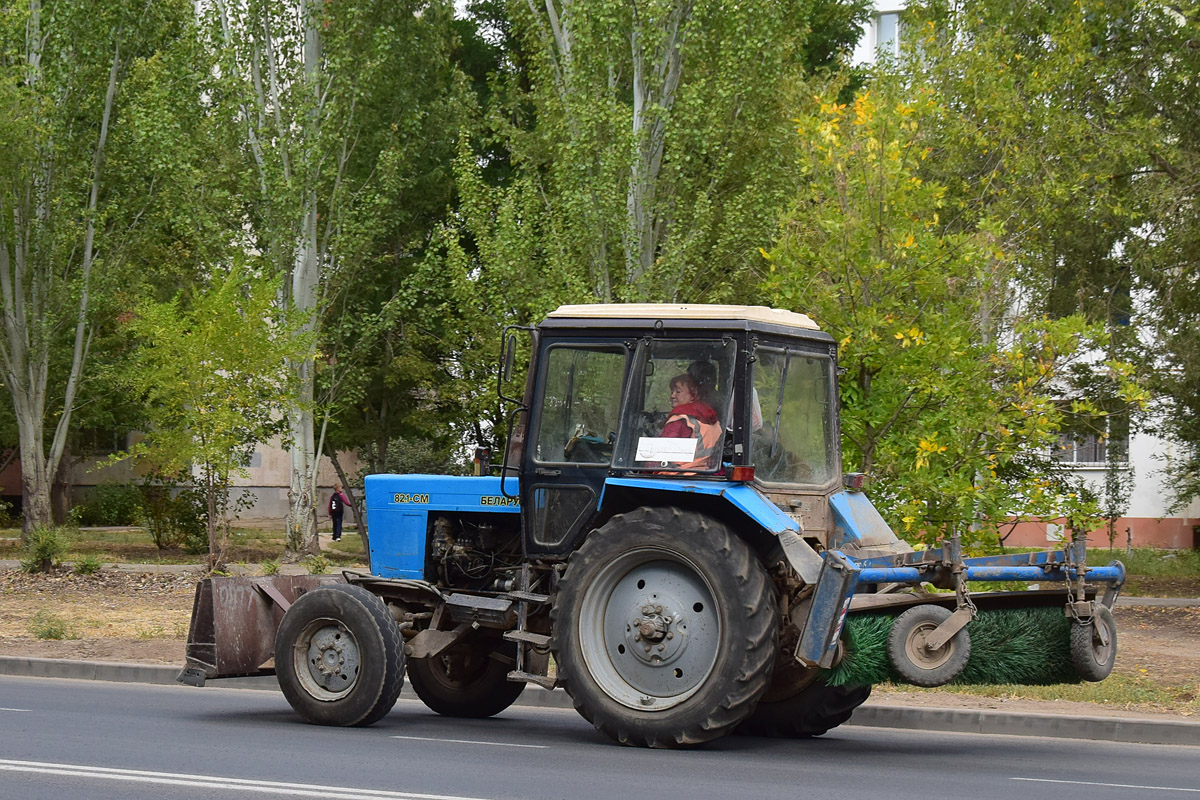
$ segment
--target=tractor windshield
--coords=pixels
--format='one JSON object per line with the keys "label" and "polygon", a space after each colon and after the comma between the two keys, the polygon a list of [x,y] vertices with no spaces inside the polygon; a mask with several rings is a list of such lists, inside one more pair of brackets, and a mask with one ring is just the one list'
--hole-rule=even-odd
{"label": "tractor windshield", "polygon": [[832,360],[827,356],[796,350],[759,347],[755,353],[751,402],[751,462],[755,468],[757,480],[767,483],[824,486],[837,476],[840,463],[833,402],[835,385]]}
{"label": "tractor windshield", "polygon": [[732,340],[653,340],[639,345],[624,411],[621,446],[614,466],[694,473],[714,472],[720,469],[732,411],[732,387],[736,346]]}

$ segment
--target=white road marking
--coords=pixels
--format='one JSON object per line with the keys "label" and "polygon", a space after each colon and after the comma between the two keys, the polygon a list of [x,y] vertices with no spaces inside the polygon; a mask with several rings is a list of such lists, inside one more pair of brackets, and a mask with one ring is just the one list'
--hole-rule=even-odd
{"label": "white road marking", "polygon": [[68,764],[0,759],[0,771],[20,772],[176,786],[225,790],[243,793],[247,792],[327,799],[332,796],[342,800],[488,800],[454,795],[431,794],[365,789],[339,786],[267,781],[215,776],[122,769]]}
{"label": "white road marking", "polygon": [[1181,792],[1200,793],[1200,788],[1191,788],[1125,784],[1083,781],[1045,779],[1022,777],[1013,777],[1012,780],[1030,782],[1036,782],[1100,787]]}
{"label": "white road marking", "polygon": [[0,707],[0,712],[31,712],[31,709],[9,708]]}
{"label": "white road marking", "polygon": [[411,736],[393,735],[388,738],[409,740],[439,742],[444,743],[455,743],[512,747],[536,749],[549,749],[550,746],[487,741],[473,740],[467,740]]}

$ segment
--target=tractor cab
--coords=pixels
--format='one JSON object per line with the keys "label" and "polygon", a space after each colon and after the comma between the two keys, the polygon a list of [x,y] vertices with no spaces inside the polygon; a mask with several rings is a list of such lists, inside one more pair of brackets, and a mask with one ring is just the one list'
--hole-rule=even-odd
{"label": "tractor cab", "polygon": [[514,458],[525,524],[530,552],[551,556],[568,554],[597,521],[625,506],[646,502],[648,492],[688,490],[701,495],[717,492],[730,483],[751,484],[783,513],[802,520],[808,534],[825,545],[833,528],[827,497],[841,490],[835,342],[803,314],[759,307],[644,304],[562,306],[534,330],[534,354],[525,394],[526,428],[517,435],[526,445]]}

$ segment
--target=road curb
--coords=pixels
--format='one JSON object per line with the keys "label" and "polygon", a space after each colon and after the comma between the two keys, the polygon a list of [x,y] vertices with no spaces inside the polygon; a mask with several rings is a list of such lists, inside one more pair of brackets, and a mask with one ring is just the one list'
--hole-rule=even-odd
{"label": "road curb", "polygon": [[848,724],[864,726],[950,732],[1027,736],[1131,743],[1200,746],[1200,722],[1100,716],[1069,716],[962,709],[921,708],[867,704],[856,710]]}
{"label": "road curb", "polygon": [[[1200,746],[1200,722],[1128,717],[1078,716],[1001,712],[985,710],[926,708],[868,703],[854,712],[849,725],[931,731],[1028,736],[1134,743]],[[174,685],[181,668],[176,666],[0,656],[0,675],[91,680],[159,685]],[[573,708],[571,698],[563,690],[549,690],[530,685],[515,704],[528,707]],[[278,687],[273,675],[212,680],[207,683],[210,687],[276,691]],[[400,697],[408,699],[418,699],[407,682]]]}

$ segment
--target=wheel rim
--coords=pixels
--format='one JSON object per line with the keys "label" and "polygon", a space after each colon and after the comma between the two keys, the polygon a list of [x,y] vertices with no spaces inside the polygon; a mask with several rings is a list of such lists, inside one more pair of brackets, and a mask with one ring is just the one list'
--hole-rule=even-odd
{"label": "wheel rim", "polygon": [[926,644],[927,637],[938,627],[938,623],[932,622],[923,622],[914,627],[907,637],[905,644],[905,651],[911,663],[918,668],[928,670],[936,669],[949,661],[955,651],[953,638],[940,648],[936,650],[929,649]]}
{"label": "wheel rim", "polygon": [[335,701],[344,697],[352,691],[357,681],[361,662],[357,640],[345,625],[335,619],[319,618],[309,623],[300,634],[293,649],[294,669],[300,683],[307,693],[316,699],[324,701]]}
{"label": "wheel rim", "polygon": [[472,687],[484,679],[488,671],[490,659],[486,650],[469,649],[464,651],[447,652],[429,659],[429,673],[435,682],[448,689],[461,690]]}
{"label": "wheel rim", "polygon": [[[1107,665],[1112,655],[1111,651],[1113,645],[1114,631],[1102,617],[1096,616],[1092,619],[1090,639],[1091,643],[1092,657],[1098,665]],[[1101,638],[1101,626],[1104,626],[1105,642]]]}
{"label": "wheel rim", "polygon": [[582,654],[591,675],[608,696],[626,706],[640,710],[659,711],[674,707],[696,693],[713,670],[719,652],[722,624],[713,589],[694,564],[676,553],[656,548],[644,548],[621,555],[603,568],[585,591],[579,609],[579,638]]}

